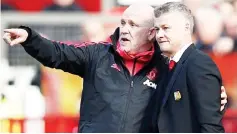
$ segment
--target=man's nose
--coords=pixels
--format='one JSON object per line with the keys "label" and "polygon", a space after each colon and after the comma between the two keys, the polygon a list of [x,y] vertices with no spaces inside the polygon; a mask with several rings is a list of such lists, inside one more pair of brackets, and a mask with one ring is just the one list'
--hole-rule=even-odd
{"label": "man's nose", "polygon": [[159,38],[163,38],[164,36],[164,31],[163,30],[159,30],[157,34],[158,39]]}
{"label": "man's nose", "polygon": [[129,33],[129,29],[128,26],[124,26],[120,28],[121,32],[121,34],[128,34]]}

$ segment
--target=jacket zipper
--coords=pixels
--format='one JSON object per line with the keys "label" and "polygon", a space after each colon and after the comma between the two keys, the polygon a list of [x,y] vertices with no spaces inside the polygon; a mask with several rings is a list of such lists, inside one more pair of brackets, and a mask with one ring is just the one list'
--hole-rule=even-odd
{"label": "jacket zipper", "polygon": [[131,95],[133,90],[134,84],[134,80],[133,82],[135,67],[137,59],[134,59],[134,63],[133,66],[131,79],[129,91],[126,105],[125,110],[125,111],[124,115],[122,119],[123,119],[122,122],[120,129],[121,132],[122,127],[124,130],[126,121],[129,105],[129,101],[130,103]]}

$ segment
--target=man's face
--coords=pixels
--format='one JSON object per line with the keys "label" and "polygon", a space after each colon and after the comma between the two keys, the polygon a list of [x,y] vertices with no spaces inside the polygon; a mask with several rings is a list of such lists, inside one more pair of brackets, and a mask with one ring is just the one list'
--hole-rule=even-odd
{"label": "man's face", "polygon": [[151,26],[150,25],[147,21],[147,19],[136,14],[133,13],[135,12],[127,11],[127,12],[125,11],[123,15],[122,14],[120,29],[120,36],[119,41],[122,49],[129,53],[133,53],[141,47],[143,47],[143,45],[145,45],[149,42],[148,38],[150,31]]}
{"label": "man's face", "polygon": [[163,14],[160,17],[156,18],[155,19],[155,27],[157,32],[156,33],[156,39],[160,47],[161,51],[168,53],[173,53],[179,49],[182,44],[183,38],[184,40],[186,33],[187,35],[187,28],[185,31],[185,25],[187,22],[187,21],[181,13],[177,12],[171,12]]}

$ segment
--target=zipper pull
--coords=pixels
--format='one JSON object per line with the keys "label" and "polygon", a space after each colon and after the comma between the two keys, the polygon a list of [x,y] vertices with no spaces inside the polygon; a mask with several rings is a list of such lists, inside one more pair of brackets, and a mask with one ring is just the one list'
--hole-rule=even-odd
{"label": "zipper pull", "polygon": [[131,87],[133,87],[133,81],[131,81]]}

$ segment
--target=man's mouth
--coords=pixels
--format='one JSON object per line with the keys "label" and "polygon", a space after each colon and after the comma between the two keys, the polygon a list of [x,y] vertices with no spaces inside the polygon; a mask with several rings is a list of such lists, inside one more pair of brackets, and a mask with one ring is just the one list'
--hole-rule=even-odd
{"label": "man's mouth", "polygon": [[129,39],[125,38],[121,38],[121,41],[131,41]]}
{"label": "man's mouth", "polygon": [[157,43],[162,43],[167,42],[169,41],[160,41]]}

